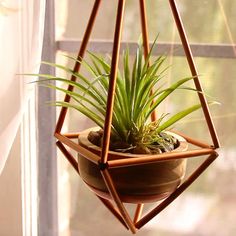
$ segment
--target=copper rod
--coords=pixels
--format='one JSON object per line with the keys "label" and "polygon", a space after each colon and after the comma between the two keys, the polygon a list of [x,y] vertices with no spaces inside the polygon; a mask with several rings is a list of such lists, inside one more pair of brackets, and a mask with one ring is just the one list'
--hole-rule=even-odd
{"label": "copper rod", "polygon": [[134,224],[138,222],[140,220],[142,213],[144,205],[145,204],[137,204],[136,211],[135,210],[134,221],[133,219]]}
{"label": "copper rod", "polygon": [[96,164],[98,164],[100,157],[85,148],[84,148],[78,144],[72,141],[68,138],[60,134],[56,133],[55,136],[55,137],[63,143],[65,144],[74,150],[78,152],[86,158],[92,162]]}
{"label": "copper rod", "polygon": [[111,160],[107,162],[109,168],[116,168],[128,166],[139,165],[151,163],[154,163],[160,161],[173,160],[185,158],[190,158],[199,156],[206,155],[213,153],[215,153],[214,149],[208,149],[210,148],[206,149],[200,149],[182,152],[173,152],[161,154],[145,155],[139,157],[127,158],[116,160]]}
{"label": "copper rod", "polygon": [[172,130],[172,132],[179,135],[184,138],[187,142],[202,148],[213,148],[212,146],[206,143],[205,143],[202,141],[194,139],[178,131]]}
{"label": "copper rod", "polygon": [[97,195],[96,195],[100,200],[110,211],[122,224],[125,228],[129,230],[129,229],[126,224],[122,217],[118,211],[109,200],[102,198]]}
{"label": "copper rod", "polygon": [[73,139],[77,139],[79,137],[80,133],[76,132],[74,133],[63,133],[62,135],[68,138]]}
{"label": "copper rod", "polygon": [[145,1],[146,0],[139,0],[140,10],[141,22],[142,36],[143,40],[144,56],[145,60],[147,58],[150,50],[149,47],[149,41],[147,25],[146,7]]}
{"label": "copper rod", "polygon": [[[144,58],[147,59],[150,50],[149,48],[149,44],[148,29],[147,24],[146,7],[145,0],[141,0],[139,1],[140,9],[141,22],[142,34],[143,42],[144,54]],[[151,120],[153,121],[157,120],[157,117],[156,110],[154,110],[151,115]]]}
{"label": "copper rod", "polygon": [[118,2],[117,13],[115,31],[114,36],[114,40],[112,57],[111,66],[110,77],[108,93],[106,111],[103,140],[101,156],[101,162],[106,164],[107,160],[109,147],[111,130],[112,117],[114,100],[117,74],[119,56],[120,46],[121,36],[122,30],[123,20],[125,5],[125,0],[119,0]]}
{"label": "copper rod", "polygon": [[169,1],[173,14],[179,33],[182,43],[187,59],[193,78],[194,76],[194,81],[196,89],[199,91],[198,95],[201,103],[204,114],[209,130],[213,143],[215,148],[218,148],[220,146],[219,142],[213,122],[211,116],[207,101],[203,92],[203,90],[199,79],[198,74],[193,57],[191,50],[183,24],[181,18],[180,14],[177,8],[177,6],[175,0],[169,0]]}
{"label": "copper rod", "polygon": [[155,208],[147,214],[140,220],[134,225],[139,229],[147,223],[164,209],[172,202],[184,191],[202,174],[217,157],[219,155],[216,153],[212,153],[195,171],[184,183],[180,185],[180,187],[175,190],[171,195],[162,202]]}
{"label": "copper rod", "polygon": [[129,215],[120,198],[117,192],[112,179],[107,169],[103,170],[102,169],[101,173],[108,189],[119,210],[124,220],[131,231],[132,233],[136,233],[136,229]]}
{"label": "copper rod", "polygon": [[78,174],[79,174],[78,163],[72,155],[71,155],[60,141],[57,141],[56,144],[57,146],[64,155],[69,162],[71,164]]}
{"label": "copper rod", "polygon": [[[80,68],[81,63],[79,62],[84,56],[84,55],[91,33],[96,17],[99,7],[101,0],[95,0],[95,2],[86,28],[83,39],[81,43],[81,45],[73,71],[76,72],[77,72],[81,69]],[[56,125],[55,132],[56,133],[60,133],[65,119],[68,108],[66,107],[62,107],[60,112],[58,120]],[[67,93],[64,99],[64,102],[68,102],[70,101],[70,97]],[[69,85],[67,90],[72,92],[74,87],[71,85]],[[71,81],[76,81],[76,78],[73,74],[71,77]]]}

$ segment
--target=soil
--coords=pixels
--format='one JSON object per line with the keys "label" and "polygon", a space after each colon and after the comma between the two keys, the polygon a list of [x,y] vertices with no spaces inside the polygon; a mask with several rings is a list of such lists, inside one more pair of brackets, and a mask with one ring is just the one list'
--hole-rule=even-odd
{"label": "soil", "polygon": [[[149,147],[143,145],[133,146],[130,144],[126,142],[120,141],[122,140],[117,139],[117,137],[111,135],[109,150],[114,151],[127,153],[138,154],[157,154],[171,151],[178,147],[179,145],[179,141],[173,137],[174,143],[169,143],[168,148],[159,148],[158,145],[152,144],[153,148],[149,148]],[[102,145],[103,134],[103,130],[101,129],[98,131],[91,131],[88,135],[88,140],[95,145],[99,147],[103,146]]]}

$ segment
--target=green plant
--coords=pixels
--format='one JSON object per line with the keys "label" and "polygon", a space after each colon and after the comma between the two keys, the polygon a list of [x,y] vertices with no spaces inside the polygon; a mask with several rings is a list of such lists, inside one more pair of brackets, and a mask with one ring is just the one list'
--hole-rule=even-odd
{"label": "green plant", "polygon": [[[145,61],[143,55],[143,50],[140,43],[137,49],[135,59],[132,66],[132,71],[130,68],[130,59],[128,48],[123,55],[123,71],[118,70],[116,91],[115,96],[112,125],[111,129],[112,135],[112,139],[124,144],[119,148],[115,148],[125,151],[132,149],[139,149],[139,152],[160,152],[172,150],[177,142],[173,137],[163,132],[169,128],[181,119],[200,108],[200,103],[183,110],[168,118],[169,114],[164,114],[156,121],[150,123],[150,117],[153,111],[171,94],[178,89],[186,89],[195,90],[184,86],[183,85],[194,77],[183,78],[165,88],[159,85],[164,77],[164,73],[168,68],[161,69],[166,56],[159,56],[151,64],[150,60],[155,42],[155,40]],[[78,78],[78,82],[74,82],[67,79],[45,74],[37,75],[42,78],[39,81],[42,85],[62,92],[69,95],[74,101],[74,103],[69,103],[62,101],[55,101],[53,105],[71,108],[80,112],[92,120],[103,129],[106,110],[106,104],[110,70],[111,70],[110,62],[106,62],[105,58],[96,55],[89,52],[91,63],[84,60],[79,61],[90,72],[92,79],[86,77],[64,66],[47,62],[42,62],[53,67],[59,68]],[[47,82],[58,81],[74,87],[72,92]],[[76,61],[76,58],[68,57],[72,60]]]}

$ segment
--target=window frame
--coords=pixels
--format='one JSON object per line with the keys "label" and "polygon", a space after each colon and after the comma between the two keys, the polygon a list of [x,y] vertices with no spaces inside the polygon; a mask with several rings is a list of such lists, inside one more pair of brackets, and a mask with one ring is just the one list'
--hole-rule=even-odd
{"label": "window frame", "polygon": [[[236,45],[228,44],[215,44],[192,43],[190,46],[194,57],[198,57],[207,58],[209,57],[214,58],[218,58],[231,59],[236,58],[236,52],[235,54]],[[181,43],[177,43],[159,42],[158,47],[153,49],[153,55],[157,55],[164,54],[169,51],[173,51],[173,57],[177,56],[186,57]],[[88,46],[88,50],[98,53],[112,53],[112,48],[113,44],[111,40],[91,40]],[[78,52],[81,44],[81,40],[69,39],[62,39],[56,41],[56,50],[60,51],[71,52]],[[130,54],[135,55],[136,49],[136,44],[138,43],[133,42],[123,41],[121,44],[121,49],[125,49],[128,45]]]}
{"label": "window frame", "polygon": [[[38,144],[37,148],[38,168],[38,194],[39,198],[38,203],[38,236],[43,236],[47,235],[54,236],[58,236],[58,213],[57,190],[57,180],[58,176],[57,171],[57,155],[55,143],[55,139],[52,138],[56,122],[56,112],[54,107],[50,106],[45,106],[45,102],[55,100],[55,91],[47,89],[41,86],[37,86],[37,99],[36,103],[37,111],[37,140]],[[42,61],[46,61],[55,62],[56,49],[55,30],[55,5],[54,0],[46,0],[45,19],[44,34],[42,56]],[[41,65],[40,72],[42,74],[55,74],[55,70],[51,67],[45,65]]]}

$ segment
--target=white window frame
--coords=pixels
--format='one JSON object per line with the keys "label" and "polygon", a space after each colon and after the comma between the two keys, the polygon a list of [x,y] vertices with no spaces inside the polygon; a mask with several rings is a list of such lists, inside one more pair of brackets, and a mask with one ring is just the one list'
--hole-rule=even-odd
{"label": "white window frame", "polygon": [[29,100],[27,105],[25,111],[21,125],[20,131],[21,139],[21,183],[22,207],[22,236],[38,235],[37,218],[38,213],[37,204],[37,195],[38,191],[37,174],[37,158],[32,157],[37,157],[36,140],[36,136],[35,132],[36,128],[35,109],[35,101],[36,95],[35,97],[35,93]]}

